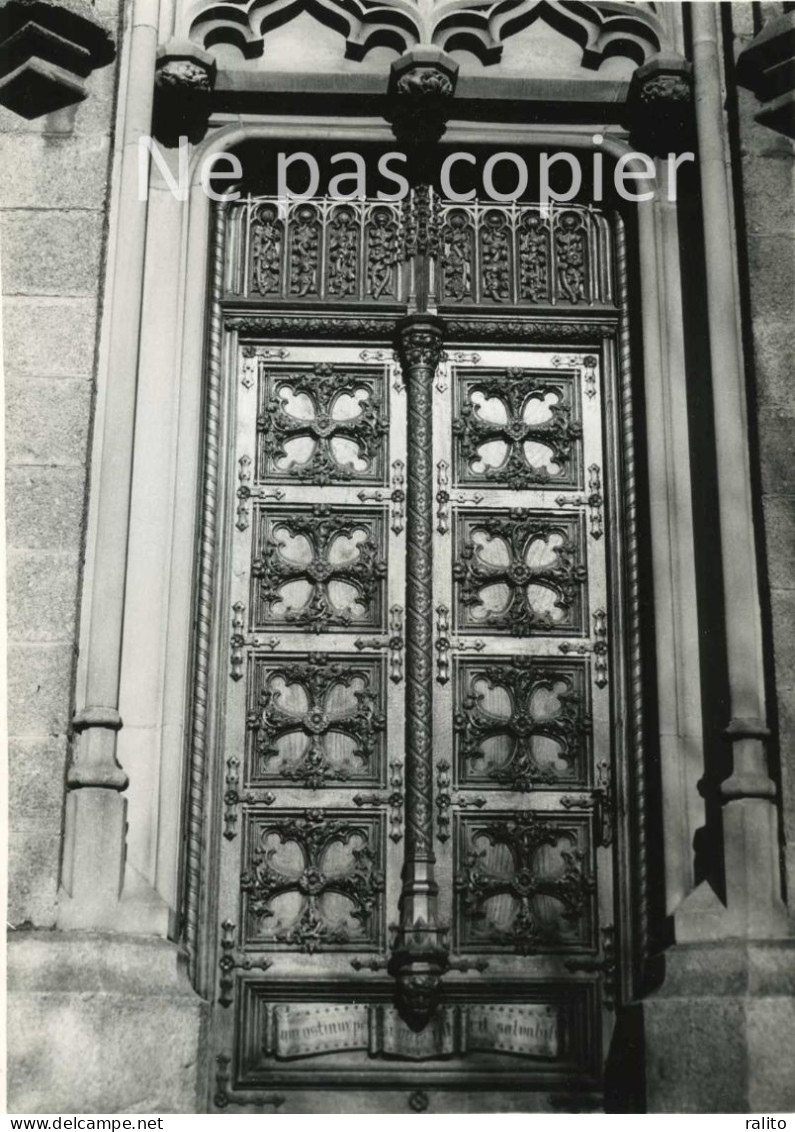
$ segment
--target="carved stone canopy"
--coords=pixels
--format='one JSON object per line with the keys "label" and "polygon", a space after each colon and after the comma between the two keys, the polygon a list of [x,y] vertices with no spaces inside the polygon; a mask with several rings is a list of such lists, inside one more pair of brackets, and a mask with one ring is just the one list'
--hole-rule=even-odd
{"label": "carved stone canopy", "polygon": [[115,46],[110,33],[85,0],[0,0],[0,103],[24,117],[32,119],[83,100],[87,94],[84,81],[94,69],[110,63],[115,55]]}

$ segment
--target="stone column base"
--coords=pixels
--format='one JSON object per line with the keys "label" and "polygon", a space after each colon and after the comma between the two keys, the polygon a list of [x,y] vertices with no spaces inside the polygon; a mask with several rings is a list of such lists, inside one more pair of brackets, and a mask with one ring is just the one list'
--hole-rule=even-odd
{"label": "stone column base", "polygon": [[795,1031],[795,940],[754,942],[735,940],[714,943],[677,944],[665,953],[665,977],[661,988],[642,1003],[647,1107],[649,1113],[783,1113],[795,1111],[795,1075],[792,1071],[792,1036]]}
{"label": "stone column base", "polygon": [[203,1063],[208,1007],[188,983],[183,954],[175,944],[161,939],[120,935],[31,931],[11,933],[8,949],[8,1111],[12,1113],[190,1113],[202,1110],[200,1096],[208,1077]]}

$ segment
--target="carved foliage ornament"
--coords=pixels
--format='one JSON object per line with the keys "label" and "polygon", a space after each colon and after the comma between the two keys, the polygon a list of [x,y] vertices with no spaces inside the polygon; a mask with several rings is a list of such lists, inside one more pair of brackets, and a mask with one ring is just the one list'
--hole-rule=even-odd
{"label": "carved foliage ornament", "polygon": [[[321,485],[358,479],[369,482],[382,481],[388,420],[384,404],[383,378],[381,373],[372,369],[359,371],[320,363],[309,370],[264,370],[263,405],[257,422],[260,435],[261,475],[265,478],[288,478]],[[301,462],[297,456],[302,440],[311,446]]]}
{"label": "carved foliage ornament", "polygon": [[[575,446],[582,436],[582,424],[574,419],[571,383],[553,380],[526,370],[509,368],[498,374],[478,375],[474,378],[463,373],[459,377],[460,406],[452,429],[456,437],[462,480],[500,484],[513,489],[525,489],[549,483],[551,479],[565,483],[576,482]],[[487,444],[493,449],[496,441],[504,448],[504,460],[498,465],[486,464],[481,450]],[[547,464],[529,463],[527,445],[535,442],[549,453]],[[478,401],[496,402],[501,410],[497,415],[485,416]],[[557,468],[553,476],[549,464]]]}
{"label": "carved foliage ornament", "polygon": [[[379,777],[378,760],[386,724],[380,676],[380,661],[335,662],[325,654],[313,654],[302,660],[278,663],[264,661],[257,708],[248,715],[248,727],[254,736],[255,774],[256,779],[288,779],[312,789],[349,780],[371,782]],[[289,740],[303,739],[304,745],[300,755],[291,759],[285,755]],[[341,756],[331,751],[340,738],[346,743],[346,754]]]}
{"label": "carved foliage ornament", "polygon": [[[468,948],[485,947],[510,948],[519,954],[532,954],[540,950],[564,946],[589,910],[590,896],[595,890],[595,880],[584,868],[584,854],[576,828],[526,812],[461,819],[461,837],[455,885],[459,903],[461,943]],[[508,896],[514,903],[509,923],[493,918],[494,897]],[[541,864],[546,846],[556,851],[562,867],[548,872]],[[503,846],[508,854],[509,864],[505,865],[501,854],[492,851]],[[545,907],[544,898],[551,898]]]}
{"label": "carved foliage ornament", "polygon": [[460,518],[460,550],[453,572],[456,583],[459,623],[462,628],[505,633],[515,636],[552,632],[578,626],[582,587],[586,579],[577,519],[556,519],[542,512],[512,509],[508,512],[476,516],[463,514]]}
{"label": "carved foliage ornament", "polygon": [[[241,877],[241,890],[245,895],[248,920],[247,941],[287,947],[311,953],[323,948],[378,944],[380,939],[381,898],[385,885],[380,842],[380,819],[375,817],[330,815],[322,810],[309,809],[301,816],[288,814],[263,816],[252,820],[250,862]],[[287,894],[298,895],[300,908],[292,918],[282,912],[279,898]],[[331,893],[346,901],[347,915],[341,918],[334,903],[324,899]]]}
{"label": "carved foliage ornament", "polygon": [[[366,626],[380,627],[387,565],[383,548],[382,512],[360,507],[355,513],[323,505],[308,508],[295,507],[288,511],[273,509],[260,514],[260,550],[252,565],[252,577],[256,580],[259,602],[259,620],[264,624],[278,624],[320,632],[327,629]],[[296,582],[301,584],[298,597],[293,597]]]}
{"label": "carved foliage ornament", "polygon": [[[584,765],[591,722],[586,710],[580,669],[565,669],[524,656],[491,664],[461,661],[459,672],[460,690],[454,721],[461,778],[465,783],[489,781],[504,788],[523,791],[584,779]],[[501,710],[489,705],[485,690],[496,690],[501,694],[497,704],[505,704]],[[504,745],[502,757],[494,756],[495,744],[501,741]]]}

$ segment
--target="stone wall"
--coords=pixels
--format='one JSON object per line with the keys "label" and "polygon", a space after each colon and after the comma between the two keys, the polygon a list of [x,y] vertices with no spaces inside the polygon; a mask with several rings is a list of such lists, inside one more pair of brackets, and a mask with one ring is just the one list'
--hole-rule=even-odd
{"label": "stone wall", "polygon": [[[10,798],[9,921],[16,929],[54,925],[62,823],[64,781],[73,690],[97,341],[100,315],[117,64],[98,69],[87,81],[87,100],[29,121],[0,105],[0,252],[6,396],[6,489],[8,556],[9,786]],[[97,0],[95,10],[117,36],[119,0]]]}
{"label": "stone wall", "polygon": [[[772,640],[770,721],[777,732],[780,755],[788,889],[795,889],[795,633],[795,460],[792,453],[795,434],[795,395],[792,372],[792,327],[795,291],[795,145],[788,137],[754,121],[761,106],[752,92],[737,87],[737,139],[740,163],[742,200],[739,231],[744,232],[749,307],[747,314],[752,392],[758,447],[758,462],[764,546],[761,577]],[[735,58],[756,34],[750,4],[732,5]],[[765,5],[767,18],[775,18],[781,5]]]}

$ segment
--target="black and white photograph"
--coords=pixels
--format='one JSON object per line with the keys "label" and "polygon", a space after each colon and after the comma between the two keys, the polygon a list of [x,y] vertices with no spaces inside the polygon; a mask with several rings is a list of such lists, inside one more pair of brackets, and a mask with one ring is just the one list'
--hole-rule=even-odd
{"label": "black and white photograph", "polygon": [[625,1117],[721,1116],[701,1132],[795,1129],[795,2],[642,0],[0,0],[0,345],[5,589],[0,609],[5,866],[6,1129],[189,1131],[187,1119],[300,1116],[431,1116],[482,1131],[481,1118],[548,1132]]}

